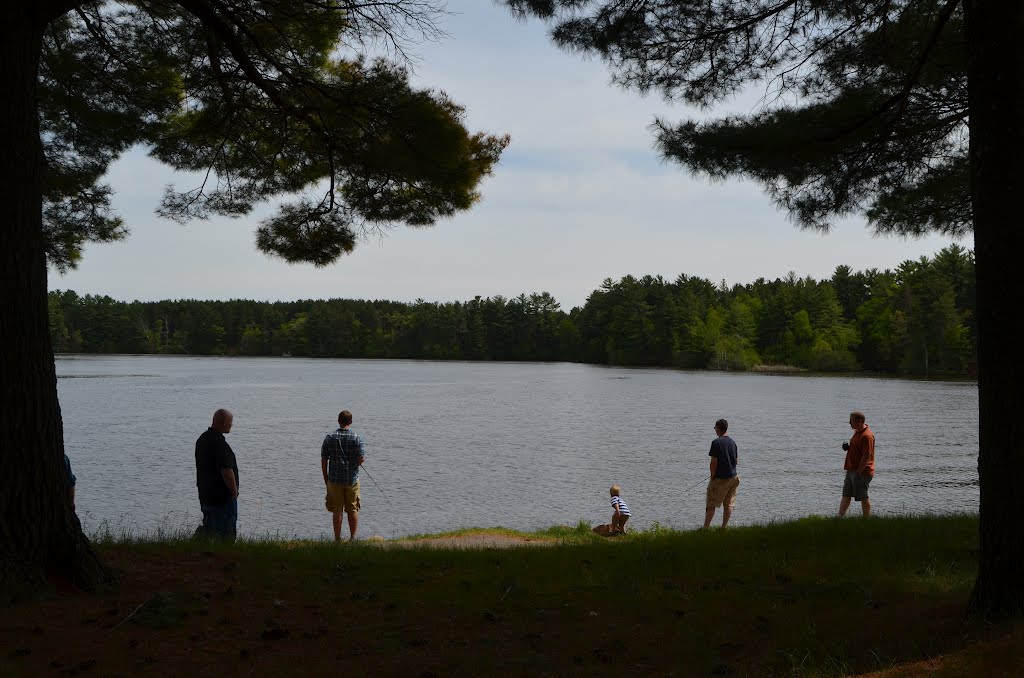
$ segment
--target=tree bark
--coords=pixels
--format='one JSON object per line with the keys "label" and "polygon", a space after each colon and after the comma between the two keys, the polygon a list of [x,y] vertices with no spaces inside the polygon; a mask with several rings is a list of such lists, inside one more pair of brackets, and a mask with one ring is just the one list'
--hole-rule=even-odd
{"label": "tree bark", "polygon": [[64,577],[82,588],[110,578],[92,549],[71,506],[63,464],[63,439],[53,356],[48,328],[47,278],[41,210],[44,161],[39,133],[37,95],[38,66],[48,2],[15,2],[5,11],[0,30],[0,88],[8,102],[0,107],[0,134],[5,150],[0,187],[4,223],[0,224],[0,372],[2,379],[0,393],[0,521],[0,604],[37,592],[49,577]]}
{"label": "tree bark", "polygon": [[1024,229],[1021,224],[1020,196],[1024,190],[1024,54],[1019,37],[1024,34],[1024,4],[1017,2],[995,2],[991,0],[965,0],[968,43],[968,79],[970,122],[970,173],[974,220],[977,292],[979,411],[980,549],[979,570],[969,606],[972,612],[989,617],[1018,616],[1024,614],[1024,521],[1024,397],[1024,374],[1018,350],[1024,331],[1024,269],[1019,260],[1024,247]]}

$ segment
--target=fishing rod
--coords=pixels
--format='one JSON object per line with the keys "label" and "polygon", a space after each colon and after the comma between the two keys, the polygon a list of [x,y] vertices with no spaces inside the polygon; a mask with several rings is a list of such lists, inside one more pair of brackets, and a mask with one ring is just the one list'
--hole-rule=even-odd
{"label": "fishing rod", "polygon": [[373,478],[362,464],[360,464],[360,467],[367,476],[374,484],[377,488],[382,494],[390,506],[392,504],[386,494],[377,482]]}
{"label": "fishing rod", "polygon": [[685,492],[688,492],[693,489],[697,487],[702,483],[706,481],[706,479],[702,478],[695,483],[686,489]]}

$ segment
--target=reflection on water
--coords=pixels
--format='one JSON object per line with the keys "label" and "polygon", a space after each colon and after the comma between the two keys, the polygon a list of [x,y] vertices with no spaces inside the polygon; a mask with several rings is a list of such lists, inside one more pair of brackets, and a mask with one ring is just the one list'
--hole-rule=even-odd
{"label": "reflection on water", "polygon": [[594,524],[610,520],[608,486],[619,483],[632,512],[631,526],[639,530],[655,522],[684,530],[701,525],[703,493],[714,420],[724,416],[739,447],[742,482],[733,522],[745,524],[834,512],[838,505],[849,411],[863,409],[877,438],[876,478],[871,487],[873,509],[878,513],[977,511],[977,385],[868,378],[764,375],[611,368],[584,365],[142,356],[62,356],[56,361],[66,443],[78,480],[77,504],[87,531],[104,523],[138,534],[191,528],[199,521],[194,472],[194,442],[219,406],[234,411],[234,428],[228,437],[238,457],[241,477],[240,529],[243,534],[318,537],[330,533],[330,518],[324,509],[319,450],[324,433],[334,428],[339,409],[350,409],[367,444],[367,468],[380,487],[363,478],[360,535],[394,536],[477,526],[534,529],[586,520]]}

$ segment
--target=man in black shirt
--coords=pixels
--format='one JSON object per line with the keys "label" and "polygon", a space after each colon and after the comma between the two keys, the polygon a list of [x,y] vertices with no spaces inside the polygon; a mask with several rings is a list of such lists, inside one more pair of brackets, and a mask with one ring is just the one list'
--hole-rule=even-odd
{"label": "man in black shirt", "polygon": [[736,443],[727,435],[728,423],[725,419],[719,419],[715,424],[715,431],[718,437],[713,440],[709,454],[711,458],[710,465],[711,476],[706,493],[706,509],[704,529],[708,529],[718,506],[723,506],[723,529],[727,526],[732,514],[736,499],[736,493],[740,480],[737,473],[738,457],[738,449]]}
{"label": "man in black shirt", "polygon": [[223,436],[231,431],[233,414],[225,409],[219,409],[214,413],[212,424],[197,440],[195,450],[198,492],[203,518],[202,530],[208,536],[234,540],[236,536],[237,512],[237,502],[239,483],[238,469],[235,455]]}

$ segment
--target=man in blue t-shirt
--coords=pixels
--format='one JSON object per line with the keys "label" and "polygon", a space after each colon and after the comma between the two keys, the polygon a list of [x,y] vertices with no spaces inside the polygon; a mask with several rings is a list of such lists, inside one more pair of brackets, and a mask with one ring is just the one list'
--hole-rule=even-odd
{"label": "man in blue t-shirt", "polygon": [[709,528],[718,506],[723,506],[723,517],[722,528],[726,527],[730,519],[735,502],[736,493],[740,480],[736,469],[738,462],[738,449],[736,443],[727,435],[728,423],[725,419],[719,419],[715,424],[715,431],[718,437],[712,441],[710,452],[710,471],[711,475],[706,494],[706,509],[704,529]]}

